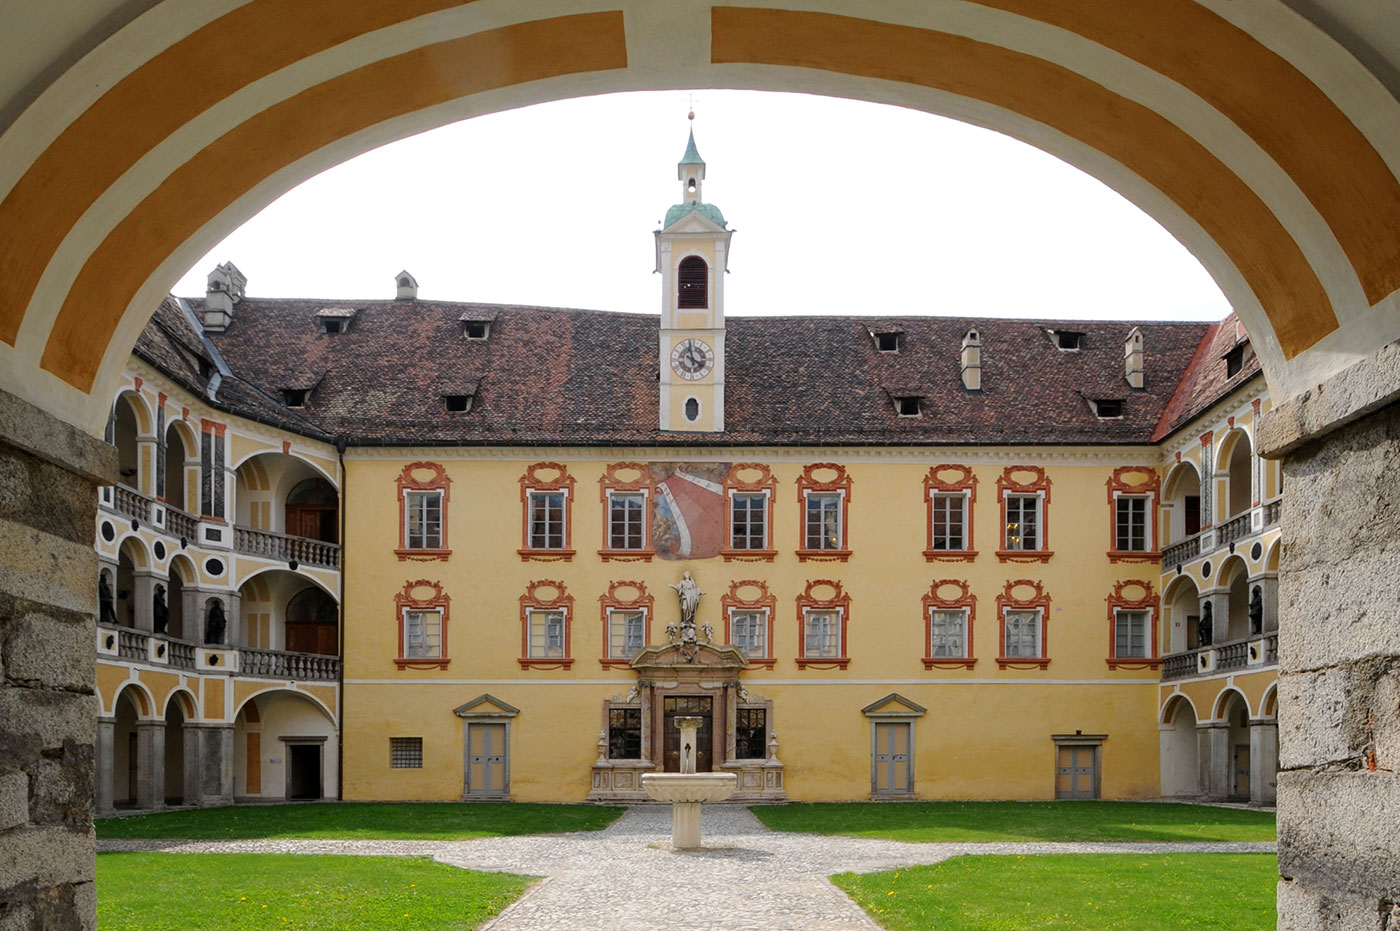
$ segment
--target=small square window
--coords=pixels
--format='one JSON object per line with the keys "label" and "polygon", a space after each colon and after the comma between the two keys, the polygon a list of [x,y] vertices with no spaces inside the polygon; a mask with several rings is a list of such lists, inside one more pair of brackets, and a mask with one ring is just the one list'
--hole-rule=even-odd
{"label": "small square window", "polygon": [[337,334],[342,333],[343,325],[341,320],[328,319],[324,321],[324,329],[327,334]]}
{"label": "small square window", "polygon": [[309,392],[307,389],[283,389],[282,393],[285,405],[290,408],[304,408]]}
{"label": "small square window", "polygon": [[472,340],[485,340],[489,337],[490,327],[490,321],[463,321],[463,333],[466,338]]}
{"label": "small square window", "polygon": [[917,417],[921,416],[921,411],[920,398],[913,396],[900,396],[894,398],[897,414],[902,417]]}
{"label": "small square window", "polygon": [[1078,351],[1083,348],[1083,332],[1067,331],[1060,331],[1054,331],[1054,335],[1057,347],[1062,351]]}
{"label": "small square window", "polygon": [[391,737],[390,741],[391,757],[390,764],[391,768],[400,769],[421,769],[423,765],[422,758],[422,737]]}
{"label": "small square window", "polygon": [[1227,377],[1233,377],[1239,373],[1243,367],[1244,357],[1244,344],[1241,343],[1229,351],[1225,356]]}
{"label": "small square window", "polygon": [[444,398],[445,409],[449,412],[467,412],[471,409],[472,403],[472,395],[446,395]]}
{"label": "small square window", "polygon": [[1119,399],[1097,399],[1090,402],[1098,418],[1105,419],[1121,418],[1123,414],[1123,401]]}
{"label": "small square window", "polygon": [[878,351],[886,353],[896,353],[900,350],[902,341],[902,334],[896,331],[891,332],[876,332],[872,334]]}

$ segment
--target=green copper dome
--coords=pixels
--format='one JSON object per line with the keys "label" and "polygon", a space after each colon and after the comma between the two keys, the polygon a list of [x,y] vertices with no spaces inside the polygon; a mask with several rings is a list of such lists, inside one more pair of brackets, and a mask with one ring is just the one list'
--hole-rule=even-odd
{"label": "green copper dome", "polygon": [[704,165],[704,161],[699,154],[696,145],[692,129],[690,132],[687,148],[679,165],[696,164]]}
{"label": "green copper dome", "polygon": [[726,222],[721,211],[716,205],[707,203],[685,203],[672,206],[667,212],[663,225],[663,229],[668,228],[674,223],[692,211],[698,212],[722,228],[726,227]]}

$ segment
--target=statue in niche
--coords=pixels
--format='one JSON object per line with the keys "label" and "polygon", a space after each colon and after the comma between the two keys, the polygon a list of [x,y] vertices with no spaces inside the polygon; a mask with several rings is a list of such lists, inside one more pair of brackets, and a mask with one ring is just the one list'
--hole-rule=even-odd
{"label": "statue in niche", "polygon": [[223,644],[227,623],[223,607],[220,601],[215,600],[210,604],[206,620],[205,633],[205,642],[209,644]]}
{"label": "statue in niche", "polygon": [[704,644],[712,642],[712,628],[707,623],[697,630],[694,618],[700,597],[704,594],[687,571],[680,582],[669,586],[677,591],[680,604],[681,619],[679,625],[673,624],[667,626],[667,634],[672,643],[680,643],[681,652],[687,661],[693,662],[698,652],[698,648],[702,635]]}
{"label": "statue in niche", "polygon": [[1262,587],[1254,586],[1252,592],[1248,610],[1250,622],[1250,635],[1262,634],[1264,606],[1263,608]]}
{"label": "statue in niche", "polygon": [[1202,648],[1211,646],[1213,638],[1213,605],[1208,600],[1202,607],[1202,612],[1197,627],[1197,645]]}
{"label": "statue in niche", "polygon": [[166,601],[166,588],[160,584],[156,584],[154,589],[152,611],[153,609],[153,633],[158,634],[165,634],[168,628],[169,618],[169,611]]}
{"label": "statue in niche", "polygon": [[99,577],[98,591],[99,607],[99,623],[103,624],[114,625],[118,624],[115,608],[115,598],[106,572],[100,572]]}

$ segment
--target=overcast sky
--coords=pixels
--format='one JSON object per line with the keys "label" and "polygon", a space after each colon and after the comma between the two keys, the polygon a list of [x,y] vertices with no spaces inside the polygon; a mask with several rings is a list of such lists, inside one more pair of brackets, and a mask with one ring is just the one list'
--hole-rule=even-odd
{"label": "overcast sky", "polygon": [[[703,199],[720,207],[734,232],[726,293],[727,314],[905,314],[1218,320],[1229,312],[1227,301],[1197,261],[1157,223],[1104,185],[1051,156],[997,133],[898,107],[792,94],[696,90],[694,130],[707,170]],[[392,298],[395,273],[405,268],[417,278],[423,298],[659,313],[652,232],[681,193],[675,167],[684,152],[692,94],[678,91],[623,94],[558,102],[469,120],[383,147],[323,173],[279,199],[200,260],[173,290],[181,296],[202,295],[208,270],[230,260],[244,272],[254,297]]]}

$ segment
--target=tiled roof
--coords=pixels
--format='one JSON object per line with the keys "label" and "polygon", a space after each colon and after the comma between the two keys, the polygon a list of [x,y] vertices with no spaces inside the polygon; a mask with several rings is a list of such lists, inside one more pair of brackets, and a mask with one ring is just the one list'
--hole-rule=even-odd
{"label": "tiled roof", "polygon": [[[730,317],[726,322],[726,430],[721,434],[665,433],[658,430],[658,316],[415,300],[358,302],[244,298],[226,332],[210,336],[236,376],[220,400],[266,406],[308,373],[324,373],[302,410],[281,410],[281,416],[357,443],[546,445],[1125,444],[1149,443],[1210,324],[893,317]],[[966,392],[959,377],[962,336],[974,325],[982,334],[983,392]],[[1145,390],[1133,392],[1124,381],[1123,341],[1134,325],[1145,335]],[[323,334],[314,319],[319,310],[349,303],[357,308],[354,325],[345,333]],[[898,391],[922,396],[923,417],[899,417],[890,396]],[[1098,420],[1087,401],[1107,398],[1125,401],[1122,419]],[[1082,331],[1083,347],[1074,353],[1058,350],[1046,330]],[[464,393],[463,386],[474,386],[472,410],[464,414],[445,411],[443,395]],[[898,353],[878,352],[869,330],[903,332]],[[461,321],[494,318],[488,340],[465,340]]]}
{"label": "tiled roof", "polygon": [[1201,341],[1166,408],[1152,437],[1154,441],[1160,441],[1200,414],[1221,398],[1261,373],[1258,357],[1247,348],[1241,369],[1233,376],[1228,376],[1225,355],[1241,343],[1249,342],[1238,319],[1234,314],[1219,323],[1211,326]]}
{"label": "tiled roof", "polygon": [[134,349],[136,354],[164,372],[184,388],[197,396],[205,396],[208,376],[215,368],[198,333],[175,298],[167,297],[156,309],[150,320],[137,339]]}

